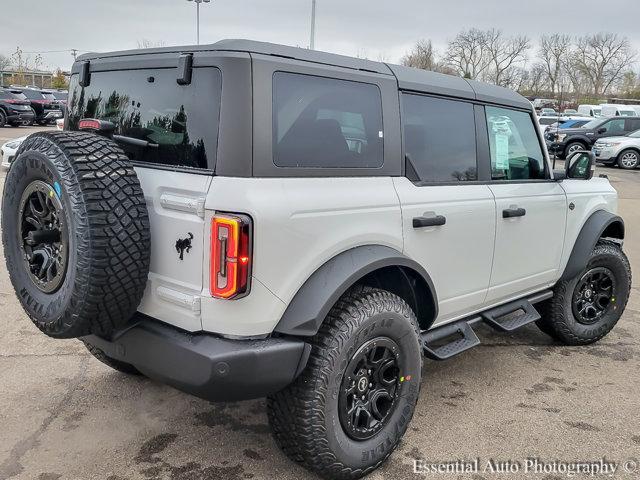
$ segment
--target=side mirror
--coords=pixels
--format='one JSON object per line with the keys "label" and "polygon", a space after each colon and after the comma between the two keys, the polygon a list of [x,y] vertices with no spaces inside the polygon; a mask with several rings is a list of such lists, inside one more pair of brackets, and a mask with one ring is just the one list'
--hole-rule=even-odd
{"label": "side mirror", "polygon": [[603,127],[602,127],[597,130],[598,135],[599,134],[602,134],[607,132],[607,129]]}
{"label": "side mirror", "polygon": [[589,151],[580,150],[575,152],[566,160],[565,165],[566,179],[573,179],[590,180],[593,176],[595,169],[595,155]]}

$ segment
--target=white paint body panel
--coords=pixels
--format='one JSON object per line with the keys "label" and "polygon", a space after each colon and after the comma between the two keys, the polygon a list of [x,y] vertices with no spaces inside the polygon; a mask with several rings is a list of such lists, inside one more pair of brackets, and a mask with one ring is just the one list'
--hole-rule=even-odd
{"label": "white paint body panel", "polygon": [[[135,168],[145,196],[149,215],[151,234],[151,258],[149,278],[142,302],[138,309],[140,312],[189,331],[198,331],[202,329],[200,299],[202,288],[204,249],[204,209],[198,212],[197,205],[200,198],[202,206],[212,178],[208,176],[144,168]],[[174,245],[179,238],[187,238],[190,232],[194,235],[190,252],[184,254],[181,261]],[[191,210],[184,205],[196,204]],[[167,197],[174,202],[166,202]]]}
{"label": "white paint body panel", "polygon": [[[490,285],[486,301],[494,302],[543,287],[556,281],[559,276],[565,231],[567,204],[565,192],[558,182],[533,182],[529,183],[515,183],[493,184],[489,186],[495,197],[496,219],[496,237],[494,259]],[[511,208],[525,208],[526,216],[503,219],[503,210]]]}
{"label": "white paint body panel", "polygon": [[[266,335],[273,330],[287,306],[302,285],[319,267],[338,254],[354,247],[371,244],[388,246],[402,252],[403,244],[400,205],[391,177],[353,178],[236,178],[214,177],[206,201],[208,218],[216,211],[242,212],[251,216],[254,223],[254,237],[251,294],[240,300],[217,300],[209,296],[208,270],[204,271],[202,308],[204,329],[216,333],[238,336],[253,336]],[[208,252],[205,256],[205,266],[209,263]],[[209,242],[207,237],[205,251],[209,251]]]}
{"label": "white paint body panel", "polygon": [[[405,178],[395,178],[394,182],[402,205],[405,245],[403,253],[421,264],[429,274],[436,287],[439,306],[438,325],[478,307],[484,303],[490,278],[496,226],[495,205],[492,192],[487,185],[469,185],[417,186]],[[446,217],[446,225],[414,229],[412,223],[413,217],[441,215]]]}

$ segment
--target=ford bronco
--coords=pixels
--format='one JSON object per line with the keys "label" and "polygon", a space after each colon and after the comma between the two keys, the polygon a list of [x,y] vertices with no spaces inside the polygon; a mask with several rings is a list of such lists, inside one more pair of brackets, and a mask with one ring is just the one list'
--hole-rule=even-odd
{"label": "ford bronco", "polygon": [[166,48],[84,55],[73,66],[65,131],[33,134],[22,144],[7,176],[2,207],[2,237],[9,276],[22,306],[38,328],[53,338],[79,338],[96,358],[118,371],[142,374],[208,400],[223,401],[267,397],[268,419],[277,443],[288,457],[326,478],[359,478],[381,465],[395,449],[410,423],[419,394],[425,357],[442,361],[481,343],[474,329],[481,322],[505,333],[535,322],[544,333],[570,346],[596,343],[615,326],[627,304],[631,281],[630,265],[623,251],[624,223],[616,214],[617,194],[606,178],[594,178],[594,157],[589,151],[572,151],[564,171],[552,171],[531,103],[510,90],[457,77],[313,51],[242,40],[229,40],[207,46]]}

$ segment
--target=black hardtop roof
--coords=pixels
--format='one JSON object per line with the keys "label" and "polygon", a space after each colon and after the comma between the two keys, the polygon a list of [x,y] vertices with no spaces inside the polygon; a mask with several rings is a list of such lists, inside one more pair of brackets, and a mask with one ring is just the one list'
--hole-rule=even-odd
{"label": "black hardtop roof", "polygon": [[[99,53],[90,53],[79,56],[77,62],[89,61],[108,58],[155,54],[227,51],[252,53],[292,59],[395,76],[401,89],[493,103],[512,106],[519,108],[531,109],[532,105],[526,98],[509,89],[460,77],[407,67],[301,48],[242,39],[228,39],[210,45],[190,46],[178,46]],[[77,73],[77,67],[72,70]]]}

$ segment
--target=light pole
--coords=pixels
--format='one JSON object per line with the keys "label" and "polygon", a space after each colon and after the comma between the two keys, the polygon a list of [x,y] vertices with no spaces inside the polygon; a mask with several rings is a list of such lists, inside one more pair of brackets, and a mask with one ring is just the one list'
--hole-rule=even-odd
{"label": "light pole", "polygon": [[310,45],[310,49],[313,50],[315,49],[315,33],[316,11],[316,0],[312,0],[311,21]]}
{"label": "light pole", "polygon": [[197,43],[199,46],[200,42],[200,4],[203,3],[210,3],[211,0],[187,0],[190,2],[195,2],[197,6]]}

